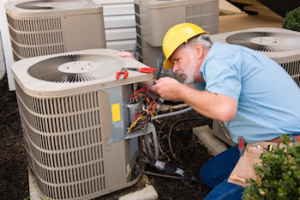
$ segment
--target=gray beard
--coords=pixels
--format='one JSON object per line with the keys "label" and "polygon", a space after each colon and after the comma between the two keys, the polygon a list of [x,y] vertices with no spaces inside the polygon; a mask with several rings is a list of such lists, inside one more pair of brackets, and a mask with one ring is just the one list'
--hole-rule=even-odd
{"label": "gray beard", "polygon": [[189,75],[185,75],[188,77],[184,80],[184,84],[189,85],[194,83],[194,77]]}
{"label": "gray beard", "polygon": [[193,76],[196,69],[195,58],[193,54],[190,55],[192,63],[188,66],[184,72],[184,74],[186,77],[185,81],[184,79],[184,84],[185,84],[189,85],[194,83],[194,81],[195,81]]}

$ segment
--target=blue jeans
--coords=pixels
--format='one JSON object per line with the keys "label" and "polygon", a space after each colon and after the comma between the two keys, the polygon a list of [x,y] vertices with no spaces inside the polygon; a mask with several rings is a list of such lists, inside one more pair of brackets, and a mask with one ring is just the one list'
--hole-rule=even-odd
{"label": "blue jeans", "polygon": [[200,178],[203,183],[208,186],[212,189],[210,193],[205,197],[205,200],[239,200],[241,199],[244,188],[241,186],[227,182],[229,176],[232,171],[237,163],[239,159],[239,151],[236,145],[223,152],[214,157],[206,163],[203,167],[200,172]]}

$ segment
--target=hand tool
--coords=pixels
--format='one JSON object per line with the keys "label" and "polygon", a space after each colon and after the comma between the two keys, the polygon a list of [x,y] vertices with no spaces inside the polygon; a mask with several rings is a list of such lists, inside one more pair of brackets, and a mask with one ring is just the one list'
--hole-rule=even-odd
{"label": "hand tool", "polygon": [[239,136],[238,139],[238,149],[240,152],[240,156],[243,156],[245,147],[245,141],[243,137]]}
{"label": "hand tool", "polygon": [[[158,112],[160,110],[161,106],[164,102],[164,98],[160,97],[158,101],[157,102],[157,106],[155,110]],[[157,82],[153,81],[153,85],[156,85],[156,83]]]}
{"label": "hand tool", "polygon": [[145,67],[141,68],[126,68],[127,70],[138,71],[142,73],[152,73],[156,71],[158,71],[154,68],[150,68]]}
{"label": "hand tool", "polygon": [[117,72],[116,74],[116,78],[119,79],[119,76],[122,74],[124,74],[123,79],[126,79],[128,75],[128,73],[126,69],[124,68],[122,68],[121,71]]}

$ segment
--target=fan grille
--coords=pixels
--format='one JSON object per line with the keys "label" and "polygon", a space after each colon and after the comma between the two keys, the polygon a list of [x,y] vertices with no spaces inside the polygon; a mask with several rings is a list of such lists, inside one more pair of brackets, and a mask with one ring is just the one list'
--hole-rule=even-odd
{"label": "fan grille", "polygon": [[219,21],[219,2],[217,1],[210,1],[210,3],[201,3],[189,5],[186,5],[186,22],[192,23],[197,25],[201,27],[205,30],[212,34],[214,33],[218,33]]}
{"label": "fan grille", "polygon": [[298,60],[296,61],[281,63],[279,63],[289,74],[300,88],[300,61]]}
{"label": "fan grille", "polygon": [[44,81],[59,83],[72,83],[92,81],[110,77],[115,75],[116,72],[121,70],[124,66],[124,62],[120,58],[112,56],[104,55],[97,55],[75,54],[70,54],[72,55],[67,55],[55,57],[39,62],[33,65],[28,69],[28,73],[33,77],[38,79]]}
{"label": "fan grille", "polygon": [[244,46],[260,52],[280,52],[295,51],[299,51],[300,49],[300,40],[299,36],[289,33],[270,32],[262,31],[258,31],[256,32],[242,32],[231,35],[230,36],[226,38],[226,42],[232,44],[236,44]]}
{"label": "fan grille", "polygon": [[107,177],[105,155],[103,152],[103,133],[101,121],[101,110],[99,96],[99,91],[65,97],[48,99],[32,97],[25,93],[16,81],[16,88],[19,108],[27,154],[28,162],[35,176],[36,183],[41,194],[45,197],[53,199],[89,199],[94,196],[104,192],[107,188]]}

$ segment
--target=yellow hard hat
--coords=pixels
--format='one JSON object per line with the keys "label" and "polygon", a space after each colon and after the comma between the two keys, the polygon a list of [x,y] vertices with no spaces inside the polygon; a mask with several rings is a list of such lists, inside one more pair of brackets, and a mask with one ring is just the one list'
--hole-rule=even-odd
{"label": "yellow hard hat", "polygon": [[167,33],[165,35],[163,41],[163,50],[166,60],[164,66],[165,69],[168,70],[173,66],[173,62],[169,59],[174,52],[181,44],[189,42],[188,41],[188,40],[195,36],[206,33],[208,34],[210,33],[203,30],[203,29],[196,25],[191,23],[183,23],[176,25],[169,29]]}

